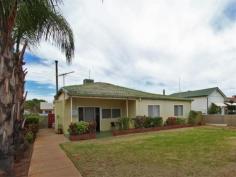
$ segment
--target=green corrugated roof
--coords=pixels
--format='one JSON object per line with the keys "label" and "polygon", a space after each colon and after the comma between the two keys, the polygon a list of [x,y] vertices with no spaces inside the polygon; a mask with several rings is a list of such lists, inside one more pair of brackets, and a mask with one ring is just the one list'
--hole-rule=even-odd
{"label": "green corrugated roof", "polygon": [[80,85],[73,85],[64,87],[59,91],[58,95],[62,92],[66,92],[68,95],[73,96],[95,97],[100,97],[119,98],[136,98],[151,99],[170,100],[172,100],[191,101],[191,99],[181,98],[174,97],[165,95],[150,93],[132,89],[115,85],[107,83],[97,82],[93,83],[92,83]]}
{"label": "green corrugated roof", "polygon": [[209,96],[212,92],[216,90],[220,92],[222,95],[223,96],[225,97],[224,93],[217,87],[212,87],[214,88],[210,88],[198,90],[190,91],[176,93],[169,95],[172,96],[176,97],[189,98],[196,97]]}

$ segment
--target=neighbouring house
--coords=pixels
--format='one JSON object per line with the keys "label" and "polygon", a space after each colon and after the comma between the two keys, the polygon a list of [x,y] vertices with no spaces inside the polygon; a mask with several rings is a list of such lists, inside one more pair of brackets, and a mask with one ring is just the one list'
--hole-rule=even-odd
{"label": "neighbouring house", "polygon": [[53,105],[53,103],[44,102],[40,102],[40,109],[42,114],[45,115],[50,114],[48,113],[53,113],[53,108],[54,110]]}
{"label": "neighbouring house", "polygon": [[73,85],[64,87],[60,89],[54,100],[56,120],[56,127],[60,124],[62,125],[64,132],[67,132],[68,127],[71,122],[86,121],[96,121],[97,127],[97,131],[106,131],[111,129],[112,122],[117,122],[120,117],[125,117],[134,118],[137,116],[144,116],[156,117],[161,116],[164,120],[171,116],[182,117],[186,118],[188,116],[191,106],[191,99],[174,97],[158,94],[149,93],[128,88],[106,83],[98,82],[94,82],[90,79],[85,79],[83,85]]}
{"label": "neighbouring house", "polygon": [[236,95],[231,96],[233,97],[228,97],[226,100],[226,104],[228,105],[227,108],[227,113],[230,114],[236,114]]}
{"label": "neighbouring house", "polygon": [[224,93],[217,87],[213,87],[215,88],[210,88],[198,90],[189,91],[176,93],[169,95],[171,96],[183,98],[189,98],[193,100],[191,105],[191,109],[197,111],[201,111],[202,113],[207,114],[208,112],[213,103],[216,106],[220,107],[221,109],[222,114],[224,114],[224,111],[226,106],[224,103],[226,99],[226,97]]}

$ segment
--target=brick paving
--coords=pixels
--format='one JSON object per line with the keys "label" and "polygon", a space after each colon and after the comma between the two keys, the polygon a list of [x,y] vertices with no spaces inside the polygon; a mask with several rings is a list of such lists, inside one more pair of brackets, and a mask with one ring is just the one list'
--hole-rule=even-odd
{"label": "brick paving", "polygon": [[54,130],[52,129],[40,129],[34,145],[33,153],[30,166],[28,177],[78,177],[82,177],[78,170],[77,169],[71,161],[62,150],[58,145],[67,141],[69,141],[62,135],[55,134]]}

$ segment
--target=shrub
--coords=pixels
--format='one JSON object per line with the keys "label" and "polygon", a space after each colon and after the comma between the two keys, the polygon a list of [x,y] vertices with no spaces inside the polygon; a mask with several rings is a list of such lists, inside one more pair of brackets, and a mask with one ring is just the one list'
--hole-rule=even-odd
{"label": "shrub", "polygon": [[152,121],[153,127],[159,127],[163,126],[163,121],[162,117],[156,117],[152,118]]}
{"label": "shrub", "polygon": [[119,122],[119,129],[124,130],[126,130],[130,128],[130,125],[131,119],[127,117],[122,117],[124,118],[120,118],[118,122]]}
{"label": "shrub", "polygon": [[221,113],[221,108],[217,106],[213,103],[212,103],[208,111],[209,114],[217,114]]}
{"label": "shrub", "polygon": [[136,117],[134,120],[134,124],[135,128],[143,128],[158,127],[163,126],[163,121],[162,117],[157,117],[149,118],[151,117],[139,116],[141,117]]}
{"label": "shrub", "polygon": [[148,117],[146,117],[144,121],[144,128],[148,128],[153,127],[153,125],[152,118]]}
{"label": "shrub", "polygon": [[83,134],[88,133],[89,129],[89,123],[84,121],[79,121],[77,124],[77,128],[78,134]]}
{"label": "shrub", "polygon": [[92,121],[90,122],[89,123],[88,128],[88,132],[92,133],[96,132],[96,121]]}
{"label": "shrub", "polygon": [[176,117],[168,117],[165,123],[167,125],[176,125],[177,124],[176,121]]}
{"label": "shrub", "polygon": [[191,110],[189,114],[188,120],[188,124],[193,125],[203,125],[204,124],[203,115],[202,117],[202,112],[195,111]]}
{"label": "shrub", "polygon": [[28,124],[39,124],[39,122],[40,116],[37,114],[27,114],[29,115],[25,115],[25,120],[26,118],[25,122],[26,126]]}
{"label": "shrub", "polygon": [[185,125],[186,123],[186,119],[182,118],[178,118],[177,116],[176,120],[176,124],[179,125]]}
{"label": "shrub", "polygon": [[134,120],[134,127],[137,128],[144,128],[144,125],[146,117],[144,116],[137,116]]}
{"label": "shrub", "polygon": [[75,123],[71,123],[69,126],[68,131],[70,135],[78,135],[79,133],[78,134],[77,124]]}
{"label": "shrub", "polygon": [[33,143],[34,139],[34,135],[33,132],[29,131],[28,131],[25,136],[25,140],[26,139],[28,143]]}

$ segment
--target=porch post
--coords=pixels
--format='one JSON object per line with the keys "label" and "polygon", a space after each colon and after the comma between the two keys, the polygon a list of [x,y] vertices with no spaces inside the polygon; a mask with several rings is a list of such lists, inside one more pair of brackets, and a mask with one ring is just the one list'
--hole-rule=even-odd
{"label": "porch post", "polygon": [[127,109],[129,109],[128,106],[128,97],[126,100],[126,117],[128,117],[129,110]]}
{"label": "porch post", "polygon": [[70,97],[70,102],[71,106],[70,104],[71,110],[71,123],[73,119],[72,114],[73,108],[72,97]]}

